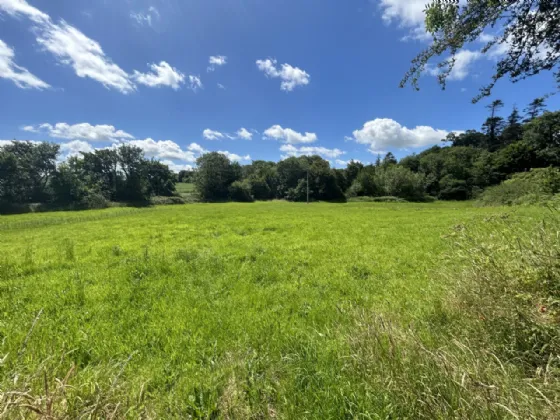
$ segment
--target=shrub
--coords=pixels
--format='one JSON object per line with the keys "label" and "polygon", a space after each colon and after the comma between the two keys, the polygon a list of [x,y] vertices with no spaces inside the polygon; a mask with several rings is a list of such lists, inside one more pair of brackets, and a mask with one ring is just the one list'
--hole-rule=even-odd
{"label": "shrub", "polygon": [[374,202],[394,202],[405,203],[408,201],[406,200],[398,197],[390,196],[385,196],[381,197],[373,197],[372,200]]}
{"label": "shrub", "polygon": [[229,196],[232,201],[245,202],[253,202],[254,200],[251,193],[250,185],[246,182],[236,181],[231,184],[229,188]]}
{"label": "shrub", "polygon": [[364,193],[364,189],[361,183],[357,180],[355,180],[349,188],[346,193],[346,196],[350,198],[355,197],[362,196]]}
{"label": "shrub", "polygon": [[388,196],[380,197],[360,196],[362,197],[354,197],[349,199],[348,201],[351,202],[388,202],[403,203],[407,203],[408,201],[400,198],[398,197]]}
{"label": "shrub", "polygon": [[549,201],[555,194],[560,193],[560,170],[557,168],[550,168],[544,168],[534,169],[529,172],[514,174],[510,179],[503,182],[500,185],[488,188],[482,194],[480,198],[481,205],[504,205],[527,204],[534,204]]}
{"label": "shrub", "polygon": [[101,209],[109,207],[110,203],[101,193],[95,192],[89,192],[77,203],[76,207],[80,209]]}
{"label": "shrub", "polygon": [[185,199],[179,196],[156,196],[151,198],[151,204],[156,205],[171,205],[186,204],[187,202]]}

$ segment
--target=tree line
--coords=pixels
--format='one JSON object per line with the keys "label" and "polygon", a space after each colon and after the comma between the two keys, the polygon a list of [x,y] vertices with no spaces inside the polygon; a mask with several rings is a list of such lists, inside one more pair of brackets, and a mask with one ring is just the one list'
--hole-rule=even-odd
{"label": "tree line", "polygon": [[310,198],[314,200],[343,200],[349,197],[367,196],[372,197],[392,196],[411,201],[421,201],[434,199],[449,200],[466,200],[476,197],[483,189],[500,183],[514,173],[527,171],[533,168],[560,167],[560,112],[549,112],[545,110],[545,99],[537,98],[529,104],[523,115],[515,105],[506,119],[501,114],[504,105],[501,100],[495,100],[488,107],[488,116],[479,130],[471,130],[461,133],[451,133],[437,145],[422,152],[405,157],[399,163],[391,152],[382,158],[378,157],[375,163],[366,165],[357,161],[350,161],[345,169],[332,169],[327,161],[318,156],[291,157],[279,162],[255,161],[249,165],[242,166],[231,162],[223,155],[212,153],[200,157],[197,162],[197,171],[191,174],[201,198],[207,201],[222,201],[227,200],[244,201],[278,199],[306,201],[308,181]]}
{"label": "tree line", "polygon": [[243,166],[216,152],[206,154],[198,158],[196,170],[174,173],[165,165],[156,160],[145,160],[142,149],[129,145],[83,153],[59,163],[59,145],[50,143],[16,142],[0,147],[0,210],[32,203],[43,203],[64,208],[90,208],[106,206],[110,202],[148,203],[153,196],[174,196],[176,182],[193,182],[202,201],[244,201],[282,199],[295,201],[315,200],[342,201],[349,197],[396,197],[411,201],[440,200],[466,200],[477,196],[483,189],[500,183],[515,173],[528,171],[533,168],[560,167],[560,112],[546,112],[544,99],[538,97],[524,111],[524,115],[514,106],[507,117],[502,117],[503,101],[495,100],[488,107],[488,116],[479,129],[450,134],[437,145],[422,152],[405,157],[398,162],[391,152],[370,165],[351,160],[345,169],[332,169],[329,162],[318,156],[290,157],[279,162],[257,160]]}
{"label": "tree line", "polygon": [[122,145],[117,148],[97,150],[71,157],[62,163],[58,163],[60,145],[49,143],[17,142],[15,141],[0,148],[0,210],[9,211],[33,203],[42,203],[57,207],[78,208],[97,208],[106,206],[110,201],[147,203],[153,195],[166,196],[174,195],[175,189],[176,175],[165,165],[158,161],[145,159],[142,149],[128,145]]}

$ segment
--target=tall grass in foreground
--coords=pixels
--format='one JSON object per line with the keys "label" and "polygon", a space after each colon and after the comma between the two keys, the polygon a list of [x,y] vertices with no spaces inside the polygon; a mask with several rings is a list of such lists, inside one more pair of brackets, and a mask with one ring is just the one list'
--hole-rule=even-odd
{"label": "tall grass in foreground", "polygon": [[371,418],[477,418],[556,419],[560,411],[560,214],[551,208],[551,213],[536,225],[507,214],[491,217],[466,225],[457,225],[449,238],[453,244],[447,263],[440,273],[450,287],[450,299],[441,307],[435,306],[433,318],[427,321],[435,334],[422,336],[413,325],[405,327],[384,317],[363,313],[357,317],[357,328],[349,339],[354,372],[360,372],[371,399],[381,401]]}
{"label": "tall grass in foreground", "polygon": [[529,374],[545,377],[559,373],[560,359],[560,216],[556,210],[551,209],[551,214],[535,226],[528,226],[507,215],[491,218],[484,221],[486,225],[483,230],[480,226],[457,227],[453,260],[465,267],[459,274],[456,284],[456,305],[472,318],[478,318],[477,329],[486,332],[486,336],[501,356],[514,362]]}
{"label": "tall grass in foreground", "polygon": [[[560,218],[553,211],[541,221],[514,213],[506,215],[477,208],[475,219],[450,229],[436,227],[451,210],[422,204],[286,206],[275,214],[254,214],[246,219],[225,215],[223,225],[212,218],[218,209],[246,209],[238,205],[225,207],[191,206],[201,219],[187,238],[203,237],[205,242],[184,242],[166,250],[164,236],[190,220],[175,208],[128,215],[115,230],[118,217],[85,225],[104,240],[98,248],[84,250],[77,235],[63,239],[55,253],[62,263],[56,265],[48,248],[43,260],[31,250],[8,264],[0,265],[0,294],[27,316],[0,315],[0,418],[106,418],[305,419],[309,418],[412,419],[556,419],[560,410],[558,302],[560,265]],[[138,233],[152,234],[152,227],[139,231],[139,224],[157,224],[156,248],[138,248],[116,240],[134,225]],[[442,241],[427,234],[446,231],[447,259],[437,258],[441,266],[421,265]],[[28,228],[27,238],[41,235],[66,226]],[[328,246],[343,236],[344,254]],[[277,212],[278,203],[262,204],[262,211]],[[345,221],[346,237],[338,231]],[[170,214],[178,219],[164,224]],[[466,209],[456,215],[466,219]],[[86,274],[95,267],[96,277]],[[330,229],[319,228],[329,222]]]}
{"label": "tall grass in foreground", "polygon": [[490,217],[473,224],[456,226],[451,238],[453,245],[448,267],[445,273],[453,287],[450,302],[452,310],[467,317],[469,322],[459,325],[462,330],[455,329],[457,335],[463,336],[463,343],[470,343],[469,351],[474,357],[472,365],[484,365],[488,368],[493,367],[493,379],[481,381],[481,386],[490,390],[485,400],[505,410],[505,414],[515,418],[556,418],[560,412],[560,214],[557,209],[549,208],[550,213],[537,223],[530,223],[511,214]]}

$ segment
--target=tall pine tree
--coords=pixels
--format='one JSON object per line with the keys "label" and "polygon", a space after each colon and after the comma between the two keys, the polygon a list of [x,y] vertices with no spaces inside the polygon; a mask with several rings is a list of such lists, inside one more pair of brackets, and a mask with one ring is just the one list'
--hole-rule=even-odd
{"label": "tall pine tree", "polygon": [[504,145],[507,145],[519,141],[522,137],[523,129],[521,123],[522,119],[517,106],[514,105],[513,109],[511,113],[507,119],[507,125],[502,134],[502,141]]}
{"label": "tall pine tree", "polygon": [[537,117],[543,112],[546,107],[545,100],[545,98],[541,97],[533,100],[524,111],[526,113],[526,117],[525,122],[527,122],[531,121]]}
{"label": "tall pine tree", "polygon": [[500,136],[503,129],[504,129],[505,123],[503,118],[497,115],[498,111],[504,106],[503,102],[500,100],[496,100],[486,107],[486,108],[490,110],[490,116],[485,122],[482,126],[482,130],[487,136],[488,145],[487,146],[489,151],[494,151],[500,148],[501,144]]}

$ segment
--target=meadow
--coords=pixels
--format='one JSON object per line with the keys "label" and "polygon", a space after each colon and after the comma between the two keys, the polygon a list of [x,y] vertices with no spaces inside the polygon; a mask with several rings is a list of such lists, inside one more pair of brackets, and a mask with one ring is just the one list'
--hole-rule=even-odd
{"label": "meadow", "polygon": [[549,211],[539,207],[476,207],[470,202],[303,204],[276,201],[247,204],[200,204],[0,216],[0,417],[43,416],[53,418],[374,418],[552,418],[559,405],[556,380],[529,375],[521,365],[505,360],[479,330],[480,319],[463,313],[454,300],[457,280],[468,268],[464,260],[452,259],[454,239],[463,226],[474,224],[484,235],[491,235],[493,221],[506,217],[523,227],[536,225]]}

